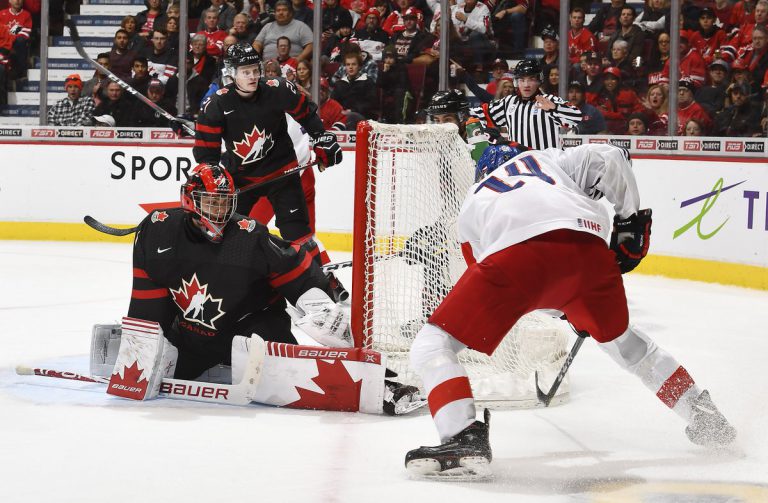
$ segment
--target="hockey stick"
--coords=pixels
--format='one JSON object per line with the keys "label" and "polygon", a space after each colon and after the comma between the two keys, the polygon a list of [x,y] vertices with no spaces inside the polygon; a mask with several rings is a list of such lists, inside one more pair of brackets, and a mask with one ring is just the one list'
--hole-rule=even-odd
{"label": "hockey stick", "polygon": [[[261,376],[263,363],[265,356],[266,346],[263,340],[251,338],[252,349],[249,353],[248,369],[240,383],[231,385],[179,379],[166,378],[162,379],[159,394],[165,398],[231,405],[247,405],[252,402]],[[18,365],[15,370],[18,375],[30,375],[110,385],[110,379],[98,376],[86,376],[67,371]]]}
{"label": "hockey stick", "polygon": [[71,39],[76,50],[81,57],[90,63],[111,80],[119,85],[125,90],[161,115],[168,120],[178,124],[191,136],[195,135],[194,129],[189,127],[187,123],[174,116],[150,100],[127,83],[121,79],[108,69],[91,58],[84,49],[81,42],[77,26],[71,19],[66,19],[65,24],[69,29]]}
{"label": "hockey stick", "polygon": [[[138,231],[138,226],[129,228],[118,228],[109,226],[100,222],[89,215],[86,215],[83,220],[90,227],[99,232],[115,236],[125,236],[134,233]],[[265,180],[260,181],[243,187],[238,193],[239,194],[258,188],[273,182],[303,171],[316,165],[319,161],[315,160],[309,163],[291,168],[282,173],[278,176]]]}
{"label": "hockey stick", "polygon": [[585,331],[578,331],[574,330],[578,336],[564,362],[559,372],[550,389],[547,393],[544,393],[539,386],[538,370],[535,374],[535,381],[537,397],[540,402],[546,407],[550,404],[565,377],[566,374],[572,362],[584,341],[590,335]]}

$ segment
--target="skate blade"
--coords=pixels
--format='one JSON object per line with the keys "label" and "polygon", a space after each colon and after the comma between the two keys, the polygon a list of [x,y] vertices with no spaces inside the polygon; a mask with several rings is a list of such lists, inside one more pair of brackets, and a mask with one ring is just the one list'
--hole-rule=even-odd
{"label": "skate blade", "polygon": [[436,459],[428,458],[413,460],[409,462],[406,468],[410,474],[417,478],[436,480],[461,482],[468,481],[477,481],[490,479],[493,476],[488,459],[480,456],[473,456],[461,458],[458,467],[441,471],[440,463]]}
{"label": "skate blade", "polygon": [[407,414],[411,412],[427,405],[428,404],[427,400],[419,400],[415,401],[409,402],[402,404],[395,404],[395,415],[402,415]]}

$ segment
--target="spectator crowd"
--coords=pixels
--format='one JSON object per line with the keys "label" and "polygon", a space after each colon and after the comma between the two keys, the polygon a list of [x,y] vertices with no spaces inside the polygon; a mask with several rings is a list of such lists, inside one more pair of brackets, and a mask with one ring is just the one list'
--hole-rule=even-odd
{"label": "spectator crowd", "polygon": [[[475,103],[492,101],[516,92],[509,64],[523,57],[539,57],[542,63],[541,92],[557,96],[560,80],[568,79],[564,98],[582,110],[584,120],[573,129],[576,133],[664,135],[669,129],[670,24],[676,21],[680,27],[676,130],[678,135],[764,136],[768,125],[768,0],[681,0],[681,19],[670,20],[670,0],[584,2],[573,0],[569,4],[548,0],[451,0],[449,14],[450,87],[466,87]],[[322,118],[336,129],[352,129],[358,121],[369,118],[396,124],[424,120],[420,110],[437,90],[441,9],[439,0],[323,0],[321,46],[313,46],[313,0],[189,0],[189,42],[179,41],[179,4],[165,0],[145,0],[146,8],[134,16],[126,16],[115,33],[112,48],[98,55],[97,61],[172,114],[180,86],[185,86],[187,101],[180,113],[194,119],[205,96],[222,85],[223,54],[227,47],[241,40],[250,44],[263,56],[265,77],[280,76],[293,82],[301,92],[311,94],[313,51],[322,53],[320,109],[329,115]],[[70,74],[65,83],[66,97],[49,109],[49,122],[62,125],[93,124],[94,118],[108,116],[116,125],[163,126],[168,122],[96,71],[91,75]],[[39,0],[6,0],[8,7],[0,11],[0,105],[4,104],[6,82],[22,80],[28,66],[35,20],[40,16]],[[569,5],[569,31],[564,36],[555,28],[564,5]],[[558,45],[567,44],[567,74],[561,76]],[[186,81],[178,82],[179,49],[186,54]]]}

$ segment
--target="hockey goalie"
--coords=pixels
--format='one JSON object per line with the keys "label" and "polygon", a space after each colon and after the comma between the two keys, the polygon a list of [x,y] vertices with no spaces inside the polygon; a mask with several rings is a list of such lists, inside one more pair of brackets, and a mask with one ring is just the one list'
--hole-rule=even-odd
{"label": "hockey goalie", "polygon": [[[94,330],[91,357],[92,374],[109,377],[108,393],[142,401],[162,393],[171,397],[239,404],[254,402],[287,407],[397,414],[406,413],[425,404],[417,389],[388,379],[384,354],[352,347],[347,311],[331,299],[329,280],[306,250],[311,244],[295,245],[271,235],[263,224],[235,213],[237,194],[231,175],[219,166],[203,164],[196,166],[181,188],[181,208],[153,212],[140,224],[133,247],[133,286],[128,315],[120,326],[97,326]],[[291,329],[292,323],[322,346],[298,345]],[[222,366],[231,367],[231,383],[218,384],[215,373]]]}

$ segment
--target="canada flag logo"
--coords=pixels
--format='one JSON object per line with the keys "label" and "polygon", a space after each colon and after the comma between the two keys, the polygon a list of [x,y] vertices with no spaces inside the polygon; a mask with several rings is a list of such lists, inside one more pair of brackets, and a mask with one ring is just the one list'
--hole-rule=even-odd
{"label": "canada flag logo", "polygon": [[251,232],[255,229],[256,224],[254,220],[246,219],[242,219],[236,223],[238,224],[240,230],[244,230],[250,233]]}
{"label": "canada flag logo", "polygon": [[255,126],[250,133],[246,133],[244,140],[241,142],[234,142],[234,151],[239,157],[243,159],[243,165],[259,161],[265,157],[274,145],[271,134],[266,134]]}
{"label": "canada flag logo", "polygon": [[183,312],[183,316],[187,320],[215,330],[216,330],[214,322],[226,313],[221,310],[222,299],[213,298],[208,292],[208,284],[201,284],[194,273],[192,277],[189,281],[182,279],[182,286],[177,290],[170,289],[174,301]]}
{"label": "canada flag logo", "polygon": [[162,222],[167,219],[168,215],[167,212],[163,211],[155,211],[150,218],[151,222],[154,223],[158,222]]}

